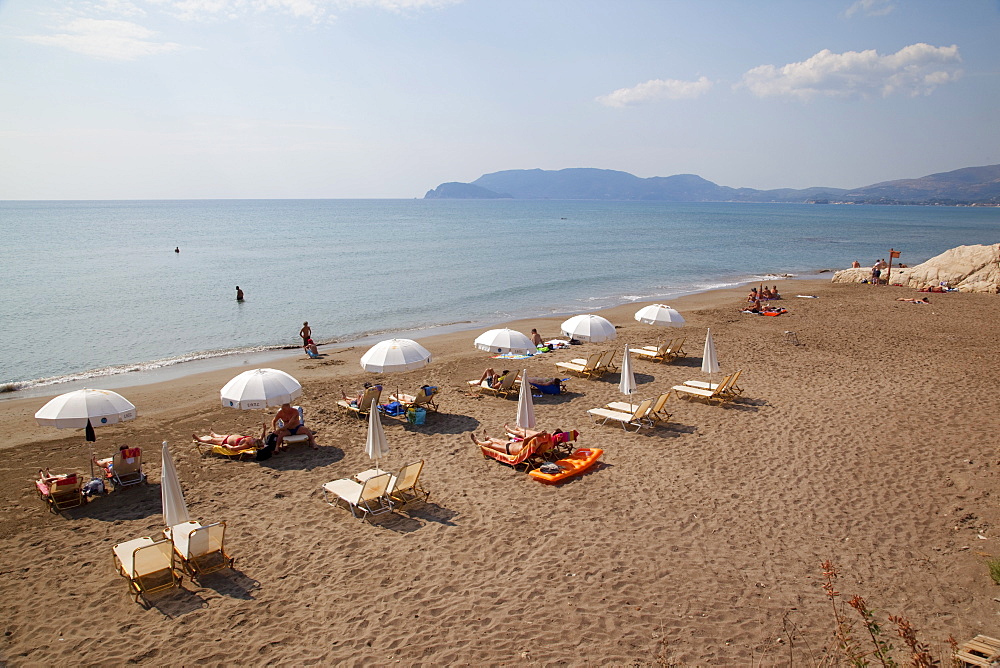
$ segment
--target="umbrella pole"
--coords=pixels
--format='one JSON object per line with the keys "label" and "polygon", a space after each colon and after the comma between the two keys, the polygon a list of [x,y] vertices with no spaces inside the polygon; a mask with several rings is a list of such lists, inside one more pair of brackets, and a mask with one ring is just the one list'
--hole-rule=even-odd
{"label": "umbrella pole", "polygon": [[89,459],[91,479],[95,478],[94,477],[94,455],[92,443],[88,442],[90,457]]}

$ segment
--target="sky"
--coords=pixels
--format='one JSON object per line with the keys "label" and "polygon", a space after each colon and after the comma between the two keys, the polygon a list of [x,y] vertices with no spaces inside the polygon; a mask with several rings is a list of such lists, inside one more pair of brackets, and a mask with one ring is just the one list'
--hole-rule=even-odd
{"label": "sky", "polygon": [[590,167],[625,171],[643,177],[695,174],[723,186],[759,188],[852,187],[1000,162],[1000,0],[214,0],[0,0],[0,199],[415,198],[446,181],[471,182],[484,173],[513,169]]}

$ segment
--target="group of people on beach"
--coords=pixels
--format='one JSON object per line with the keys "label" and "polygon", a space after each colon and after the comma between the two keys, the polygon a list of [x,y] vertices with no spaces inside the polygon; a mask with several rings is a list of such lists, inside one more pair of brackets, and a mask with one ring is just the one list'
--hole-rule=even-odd
{"label": "group of people on beach", "polygon": [[[319,448],[315,441],[315,433],[303,424],[298,410],[289,403],[283,403],[272,420],[272,433],[275,437],[275,451],[280,452],[288,449],[284,442],[285,438],[294,435],[304,435],[308,437],[308,445],[313,449]],[[267,437],[267,423],[262,423],[262,432],[259,438],[237,434],[218,434],[212,431],[207,435],[201,436],[193,433],[192,438],[199,442],[220,447],[234,454],[247,450],[264,448]]]}

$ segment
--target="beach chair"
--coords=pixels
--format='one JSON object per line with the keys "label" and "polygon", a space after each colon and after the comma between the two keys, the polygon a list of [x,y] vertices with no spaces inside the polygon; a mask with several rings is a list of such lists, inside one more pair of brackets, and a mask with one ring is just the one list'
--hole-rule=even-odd
{"label": "beach chair", "polygon": [[[729,380],[728,384],[722,387],[721,393],[730,394],[735,397],[742,393],[742,388],[738,387],[736,383],[742,373],[742,369],[735,372]],[[711,390],[717,390],[722,383],[712,383],[705,381],[685,381],[684,385]]]}
{"label": "beach chair", "polygon": [[48,504],[50,511],[58,513],[66,509],[82,506],[85,501],[82,490],[83,481],[81,475],[77,473],[53,475],[40,471],[40,477],[34,482],[40,498]]}
{"label": "beach chair", "polygon": [[[283,445],[304,443],[308,443],[309,439],[309,436],[305,434],[295,434],[293,435],[285,436],[282,440]],[[300,406],[294,406],[293,408],[297,410],[299,414],[299,423],[304,426],[305,424],[304,409]],[[278,430],[284,428],[284,422],[279,419],[277,423]]]}
{"label": "beach chair", "polygon": [[[392,475],[388,473],[380,473],[360,483],[349,479],[341,479],[325,483],[322,487],[324,499],[330,506],[336,506],[344,502],[355,518],[364,518],[381,514],[390,511],[392,507],[387,495],[387,491]],[[330,501],[331,496],[337,497],[334,501]]]}
{"label": "beach chair", "polygon": [[686,356],[686,353],[683,349],[683,345],[686,339],[687,338],[682,337],[671,342],[667,352],[670,361],[677,358]]}
{"label": "beach chair", "polygon": [[733,374],[724,377],[722,381],[713,388],[703,388],[691,385],[686,383],[699,381],[689,381],[682,385],[676,385],[671,388],[678,396],[687,399],[700,399],[710,403],[714,402],[723,403],[730,401],[735,398],[735,395],[728,394],[726,390],[734,376]]}
{"label": "beach chair", "polygon": [[610,349],[605,352],[601,362],[598,363],[598,371],[602,374],[618,370],[618,366],[613,362],[617,351],[614,349]]}
{"label": "beach chair", "polygon": [[660,346],[648,346],[637,348],[629,348],[630,354],[642,359],[647,359],[655,361],[664,361],[669,354],[671,342],[670,340]]}
{"label": "beach chair", "polygon": [[542,432],[529,438],[517,453],[508,454],[480,445],[481,452],[484,456],[516,468],[523,464],[528,469],[534,468],[544,461],[544,457],[554,446],[552,436],[546,432]]}
{"label": "beach chair", "polygon": [[[672,414],[666,412],[663,408],[672,391],[668,391],[660,395],[654,400],[646,416],[652,426],[668,421]],[[607,409],[622,412],[634,412],[639,409],[639,405],[621,401],[611,402],[604,407]]]}
{"label": "beach chair", "polygon": [[428,410],[438,411],[438,407],[435,398],[439,391],[437,387],[424,385],[420,387],[415,395],[411,395],[398,393],[390,395],[390,401],[396,401],[401,404],[404,410],[414,407],[422,407]]}
{"label": "beach chair", "polygon": [[137,603],[141,599],[148,604],[147,595],[181,585],[181,577],[177,574],[174,563],[174,550],[171,540],[155,541],[147,536],[114,545],[113,550],[114,561],[116,570],[120,575],[128,580],[130,593]]}
{"label": "beach chair", "polygon": [[387,495],[394,510],[398,508],[403,508],[407,504],[414,501],[427,502],[430,492],[422,488],[419,483],[419,477],[425,461],[421,460],[402,467],[398,473],[391,477],[387,490]]}
{"label": "beach chair", "polygon": [[360,418],[363,415],[367,416],[374,406],[377,406],[382,388],[379,384],[371,387],[366,388],[360,400],[355,404],[349,400],[343,399],[337,401],[338,405],[351,411]]}
{"label": "beach chair", "polygon": [[644,400],[631,412],[614,410],[606,408],[597,408],[588,410],[587,413],[594,419],[595,423],[607,424],[608,420],[620,423],[623,429],[627,431],[630,426],[635,427],[635,431],[638,431],[644,427],[652,426],[647,415],[653,404],[653,400]]}
{"label": "beach chair", "polygon": [[220,522],[203,526],[197,521],[189,521],[164,530],[164,534],[171,540],[176,556],[180,561],[183,569],[192,577],[196,578],[226,568],[232,568],[235,560],[226,553],[224,544],[226,523]]}
{"label": "beach chair", "polygon": [[498,396],[504,398],[515,392],[515,383],[518,376],[517,372],[511,371],[502,378],[500,386],[495,388],[488,385],[486,381],[473,380],[468,382],[470,386],[477,389],[481,393],[485,391],[494,393]]}
{"label": "beach chair", "polygon": [[141,448],[131,448],[125,450],[121,450],[113,456],[110,476],[116,488],[121,488],[146,482],[146,476],[142,471]]}
{"label": "beach chair", "polygon": [[600,376],[603,372],[599,371],[599,366],[604,354],[603,352],[597,352],[590,355],[586,360],[578,359],[556,363],[557,368],[586,377]]}

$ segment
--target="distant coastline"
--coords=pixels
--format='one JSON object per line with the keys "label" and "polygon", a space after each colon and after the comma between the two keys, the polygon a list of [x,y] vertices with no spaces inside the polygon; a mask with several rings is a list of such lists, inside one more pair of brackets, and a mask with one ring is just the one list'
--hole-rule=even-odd
{"label": "distant coastline", "polygon": [[641,178],[626,172],[589,168],[510,170],[485,174],[471,183],[451,182],[443,183],[425,194],[424,199],[518,199],[632,201],[760,203],[787,203],[946,206],[1000,206],[1000,165],[978,166],[915,178],[878,183],[851,190],[831,187],[792,188],[765,190],[721,186],[694,174]]}

